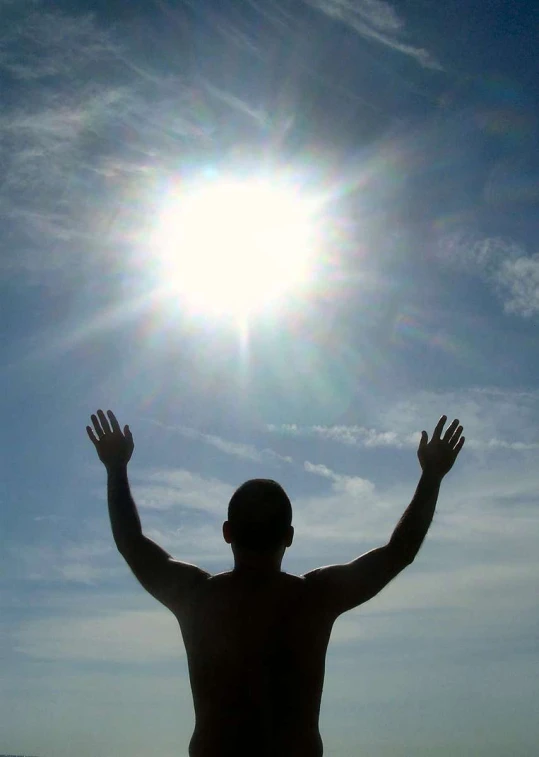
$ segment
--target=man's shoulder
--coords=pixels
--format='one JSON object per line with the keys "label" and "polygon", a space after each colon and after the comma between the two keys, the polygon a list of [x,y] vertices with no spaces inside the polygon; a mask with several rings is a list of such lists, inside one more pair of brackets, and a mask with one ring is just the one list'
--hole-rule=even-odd
{"label": "man's shoulder", "polygon": [[[294,574],[283,571],[279,571],[274,574],[275,577],[281,580],[285,581],[301,583],[303,582],[304,576]],[[234,570],[228,570],[217,573],[212,573],[214,574],[207,573],[208,579],[212,581],[234,578],[239,574]],[[257,575],[254,572],[253,575]]]}
{"label": "man's shoulder", "polygon": [[238,575],[234,570],[213,574],[208,574],[198,586],[203,589],[202,595],[213,596],[236,595],[249,594],[254,591],[261,596],[285,596],[292,597],[301,595],[306,586],[306,581],[304,577],[289,573],[281,572],[269,577],[253,575]]}

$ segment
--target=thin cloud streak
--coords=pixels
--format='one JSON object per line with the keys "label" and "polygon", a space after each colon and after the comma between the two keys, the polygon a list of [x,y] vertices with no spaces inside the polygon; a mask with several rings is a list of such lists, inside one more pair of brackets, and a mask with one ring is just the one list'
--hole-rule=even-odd
{"label": "thin cloud streak", "polygon": [[374,429],[357,426],[347,426],[343,425],[327,426],[318,425],[310,426],[299,426],[295,424],[282,424],[278,426],[270,424],[266,428],[267,432],[294,437],[314,437],[349,445],[354,446],[377,447],[402,447],[409,446],[419,440],[420,434],[403,437],[393,432],[378,431]]}
{"label": "thin cloud streak", "polygon": [[371,39],[398,52],[413,58],[423,67],[436,70],[441,70],[442,66],[426,49],[414,46],[403,41],[405,22],[392,5],[384,0],[356,0],[352,2],[345,0],[303,0],[308,4],[333,19],[339,20],[367,39]]}
{"label": "thin cloud streak", "polygon": [[289,456],[281,455],[270,448],[259,449],[254,444],[237,442],[225,439],[217,435],[201,432],[193,428],[185,426],[169,426],[158,421],[145,419],[145,420],[166,430],[182,435],[183,437],[202,442],[217,449],[226,454],[250,461],[263,463],[268,462],[293,464],[293,459]]}
{"label": "thin cloud streak", "polygon": [[[402,449],[416,447],[420,438],[420,432],[406,435],[393,432],[386,432],[355,426],[307,426],[303,427],[292,424],[283,424],[279,426],[270,425],[266,427],[269,432],[285,436],[317,438],[351,446],[366,447],[382,447]],[[466,438],[467,449],[485,450],[506,449],[516,451],[523,451],[539,449],[539,443],[528,443],[517,441],[509,441],[497,438],[492,438],[484,441]]]}

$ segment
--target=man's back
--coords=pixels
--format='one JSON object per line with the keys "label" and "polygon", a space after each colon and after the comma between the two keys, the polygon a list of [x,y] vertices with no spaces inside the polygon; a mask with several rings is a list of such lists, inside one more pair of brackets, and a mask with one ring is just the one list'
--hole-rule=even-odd
{"label": "man's back", "polygon": [[179,621],[187,653],[196,720],[195,730],[189,748],[189,757],[224,757],[228,755],[256,755],[260,757],[320,757],[323,752],[318,723],[323,683],[326,651],[335,616],[320,606],[313,583],[304,578],[280,572],[264,577],[254,573],[243,574],[234,571],[209,577],[195,588],[181,608],[174,611]]}
{"label": "man's back", "polygon": [[[321,757],[322,747],[318,724],[327,646],[334,621],[340,615],[371,599],[415,559],[432,520],[442,479],[452,467],[465,441],[457,418],[441,436],[447,417],[442,415],[429,442],[427,432],[423,430],[417,453],[423,471],[414,496],[387,543],[345,564],[323,566],[299,578],[273,569],[293,540],[293,528],[289,525],[283,535],[282,545],[268,558],[256,560],[257,570],[243,553],[233,571],[212,576],[194,565],[178,561],[144,534],[130,490],[126,468],[135,447],[128,425],[122,432],[114,413],[98,411],[86,431],[107,471],[108,507],[115,544],[142,586],[174,613],[179,620],[187,653],[197,726],[189,747],[190,757],[243,757]],[[233,543],[229,520],[222,525],[226,543]]]}

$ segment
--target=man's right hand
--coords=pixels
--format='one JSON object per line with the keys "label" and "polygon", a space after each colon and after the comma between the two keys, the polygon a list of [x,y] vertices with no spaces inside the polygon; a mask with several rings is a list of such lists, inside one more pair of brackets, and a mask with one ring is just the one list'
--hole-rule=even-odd
{"label": "man's right hand", "polygon": [[455,419],[450,425],[442,438],[441,436],[447,417],[442,416],[435,428],[430,443],[426,431],[422,431],[421,438],[417,454],[423,472],[432,474],[441,478],[447,474],[452,467],[465,441],[465,437],[461,436],[463,429],[459,424],[459,420]]}
{"label": "man's right hand", "polygon": [[99,458],[108,470],[112,468],[126,466],[132,455],[134,448],[133,438],[128,425],[125,425],[123,434],[115,416],[110,410],[106,411],[111,423],[102,410],[98,410],[96,415],[91,416],[94,429],[87,425],[86,429],[89,437],[96,449]]}

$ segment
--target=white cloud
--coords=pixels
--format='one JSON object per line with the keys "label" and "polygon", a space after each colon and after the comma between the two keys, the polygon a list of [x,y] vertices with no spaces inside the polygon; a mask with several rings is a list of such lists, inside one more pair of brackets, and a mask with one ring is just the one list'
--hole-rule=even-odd
{"label": "white cloud", "polygon": [[504,311],[526,317],[530,317],[539,313],[539,254],[528,257],[522,256],[516,259],[505,259],[496,274],[494,281],[498,288],[504,301]]}
{"label": "white cloud", "polygon": [[392,5],[384,0],[305,0],[305,2],[332,18],[336,19],[349,26],[360,35],[366,38],[372,39],[390,48],[413,58],[421,65],[427,68],[441,69],[439,62],[426,50],[407,43],[403,40],[405,29],[405,22]]}
{"label": "white cloud", "polygon": [[[334,473],[325,466],[314,466],[306,462],[306,471],[331,480],[330,489],[314,495],[300,495],[293,500],[293,524],[296,530],[296,540],[292,548],[296,557],[312,554],[321,548],[333,554],[345,548],[349,550],[351,541],[359,549],[358,540],[365,541],[383,538],[390,535],[389,527],[384,528],[389,504],[385,494],[375,489],[374,484],[366,479]],[[395,512],[394,516],[395,524],[402,513]]]}
{"label": "white cloud", "polygon": [[384,431],[353,425],[349,426],[343,425],[325,426],[321,425],[307,426],[299,426],[295,424],[283,424],[279,426],[269,424],[265,429],[270,432],[287,436],[314,437],[354,446],[377,447],[402,447],[412,445],[419,441],[419,434],[400,436],[393,431]]}
{"label": "white cloud", "polygon": [[439,241],[436,255],[443,265],[481,278],[485,283],[503,302],[504,312],[529,317],[539,314],[539,255],[527,255],[525,250],[512,240],[500,237],[481,237],[465,231],[458,231],[444,235]]}
{"label": "white cloud", "polygon": [[157,510],[166,510],[178,506],[189,509],[203,511],[209,514],[221,513],[225,505],[233,494],[234,487],[218,479],[212,478],[205,478],[195,473],[182,469],[176,470],[159,470],[148,473],[133,473],[133,481],[139,481],[134,489],[134,495],[137,502],[141,507]]}
{"label": "white cloud", "polygon": [[145,534],[165,549],[175,558],[197,565],[212,572],[218,572],[225,569],[223,565],[230,566],[233,556],[230,545],[225,543],[221,530],[221,524],[226,518],[226,507],[224,503],[220,517],[212,524],[177,525],[173,524],[167,529],[167,522],[163,520],[157,525],[144,528]]}
{"label": "white cloud", "polygon": [[334,480],[336,475],[333,471],[326,466],[322,464],[313,464],[307,461],[304,463],[305,471],[319,475]]}
{"label": "white cloud", "polygon": [[523,252],[522,248],[511,240],[503,237],[486,237],[464,230],[458,230],[453,232],[445,234],[439,239],[436,254],[439,260],[444,264],[454,269],[488,278],[494,276],[505,260],[518,258]]}
{"label": "white cloud", "polygon": [[337,492],[345,493],[357,496],[371,494],[374,490],[374,485],[366,479],[356,476],[351,476],[335,472],[323,464],[313,464],[306,461],[303,466],[307,472],[330,479],[333,483],[333,490]]}
{"label": "white cloud", "polygon": [[[198,547],[209,557],[213,549],[224,549],[218,521],[225,519],[227,505],[234,490],[232,486],[217,479],[208,479],[185,470],[168,470],[142,474],[134,478],[133,493],[137,504],[142,508],[163,513],[175,507],[201,512],[216,519],[213,525],[189,518],[168,534],[168,548],[172,547],[185,557],[187,550],[192,556],[192,550]],[[346,527],[341,524],[339,514],[346,514],[351,507],[356,512],[358,502],[371,502],[375,484],[366,479],[337,472],[322,464],[316,464],[306,461],[303,467],[305,473],[326,478],[331,481],[331,493],[314,498],[307,498],[309,515],[318,514],[325,523],[327,517],[333,520],[332,533],[341,533],[345,539]],[[304,523],[302,512],[305,498],[297,497],[294,502],[294,511],[299,523]],[[152,526],[157,542],[165,529],[156,520]],[[144,529],[151,537],[151,531]]]}

